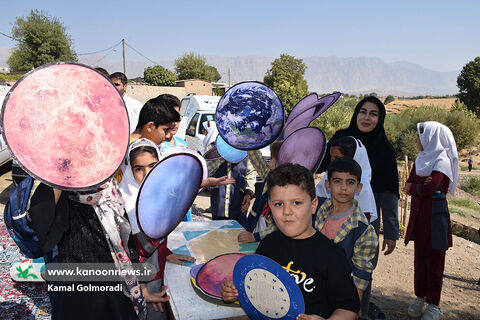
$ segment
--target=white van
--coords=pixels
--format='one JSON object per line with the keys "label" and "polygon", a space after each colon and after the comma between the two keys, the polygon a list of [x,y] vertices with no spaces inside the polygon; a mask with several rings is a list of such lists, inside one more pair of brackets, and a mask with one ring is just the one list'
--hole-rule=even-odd
{"label": "white van", "polygon": [[214,122],[216,107],[221,97],[217,96],[188,95],[181,100],[180,113],[181,117],[182,117],[177,134],[177,137],[184,139],[189,147],[190,148],[197,151],[202,154],[204,154],[204,139],[207,132],[203,124],[206,122]]}

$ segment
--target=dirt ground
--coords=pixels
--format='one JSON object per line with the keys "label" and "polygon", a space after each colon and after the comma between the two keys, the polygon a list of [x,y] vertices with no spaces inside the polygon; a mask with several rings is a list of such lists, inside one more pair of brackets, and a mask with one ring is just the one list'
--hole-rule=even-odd
{"label": "dirt ground", "polygon": [[387,113],[391,113],[395,114],[399,113],[408,108],[413,107],[419,107],[423,105],[434,105],[443,108],[449,109],[455,101],[455,98],[440,98],[436,99],[432,98],[433,99],[424,99],[402,100],[395,100],[389,103],[385,106],[387,111]]}
{"label": "dirt ground", "polygon": [[[445,314],[447,319],[470,320],[480,320],[480,287],[477,283],[480,277],[480,245],[471,242],[458,237],[454,236],[454,246],[447,251],[446,258],[445,274],[440,307]],[[378,265],[373,275],[372,301],[376,303],[386,314],[388,319],[408,319],[406,312],[408,305],[414,297],[413,292],[413,243],[405,247],[401,238],[397,243],[397,247],[391,255],[386,256],[380,254]],[[0,167],[0,208],[1,212],[11,189],[11,173],[8,165]],[[202,211],[209,206],[209,195],[206,191],[196,198],[195,205]]]}

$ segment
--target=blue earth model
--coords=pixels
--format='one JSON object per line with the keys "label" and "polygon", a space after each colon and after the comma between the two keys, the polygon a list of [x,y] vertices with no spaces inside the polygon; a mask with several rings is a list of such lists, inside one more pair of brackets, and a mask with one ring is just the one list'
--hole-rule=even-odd
{"label": "blue earth model", "polygon": [[242,150],[251,150],[260,149],[270,144],[281,134],[284,124],[284,109],[280,100],[274,91],[262,83],[256,82],[242,82],[229,89],[223,96],[219,102],[216,111],[216,122],[219,133],[226,142],[235,148]]}

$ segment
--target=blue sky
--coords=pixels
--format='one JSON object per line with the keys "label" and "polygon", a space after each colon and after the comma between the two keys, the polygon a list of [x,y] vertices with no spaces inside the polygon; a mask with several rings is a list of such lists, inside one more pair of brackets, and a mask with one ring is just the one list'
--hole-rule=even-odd
{"label": "blue sky", "polygon": [[[12,1],[0,0],[0,32],[9,34],[15,17],[28,15],[31,9],[41,9],[58,18],[63,22],[74,41],[74,48],[78,54],[108,48],[124,38],[129,44],[149,58],[155,60],[172,60],[186,52],[193,51],[205,55],[214,55],[226,57],[252,55],[278,57],[280,53],[287,53],[297,57],[320,56],[356,57],[364,56],[377,57],[387,62],[409,61],[437,71],[461,70],[462,66],[480,54],[479,34],[480,30],[480,1],[344,1],[340,0],[334,1],[272,1],[266,0],[218,1],[113,1],[17,0]],[[0,46],[14,47],[14,42],[0,34]],[[121,50],[107,52],[109,60],[121,60]],[[128,59],[137,60],[145,59],[128,49]]]}

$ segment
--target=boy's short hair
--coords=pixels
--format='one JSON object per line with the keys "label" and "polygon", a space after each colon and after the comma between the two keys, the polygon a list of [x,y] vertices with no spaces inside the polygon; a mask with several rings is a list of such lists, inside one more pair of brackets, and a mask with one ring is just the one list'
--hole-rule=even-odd
{"label": "boy's short hair", "polygon": [[112,73],[109,78],[111,79],[109,80],[118,79],[123,83],[121,84],[126,85],[128,81],[126,75],[120,72],[114,72],[116,73]]}
{"label": "boy's short hair", "polygon": [[330,148],[334,147],[338,147],[343,155],[344,157],[353,158],[355,154],[356,148],[356,141],[353,137],[347,136],[343,136],[332,141],[330,147]]}
{"label": "boy's short hair", "polygon": [[310,198],[313,200],[316,196],[314,179],[312,173],[307,169],[299,164],[285,163],[270,171],[267,177],[266,182],[269,195],[273,187],[277,186],[296,185],[309,194]]}
{"label": "boy's short hair", "polygon": [[350,158],[342,157],[343,158],[338,158],[331,162],[327,170],[328,174],[328,180],[331,181],[334,172],[346,172],[356,177],[359,184],[361,180],[362,170],[359,164],[354,160]]}
{"label": "boy's short hair", "polygon": [[151,121],[153,122],[156,127],[170,123],[180,121],[180,115],[173,107],[168,104],[162,99],[157,97],[147,101],[144,105],[140,111],[138,123],[136,129],[142,129],[144,125]]}
{"label": "boy's short hair", "polygon": [[178,97],[175,96],[171,94],[162,94],[157,97],[163,100],[169,105],[173,107],[180,107],[181,103],[181,102]]}

